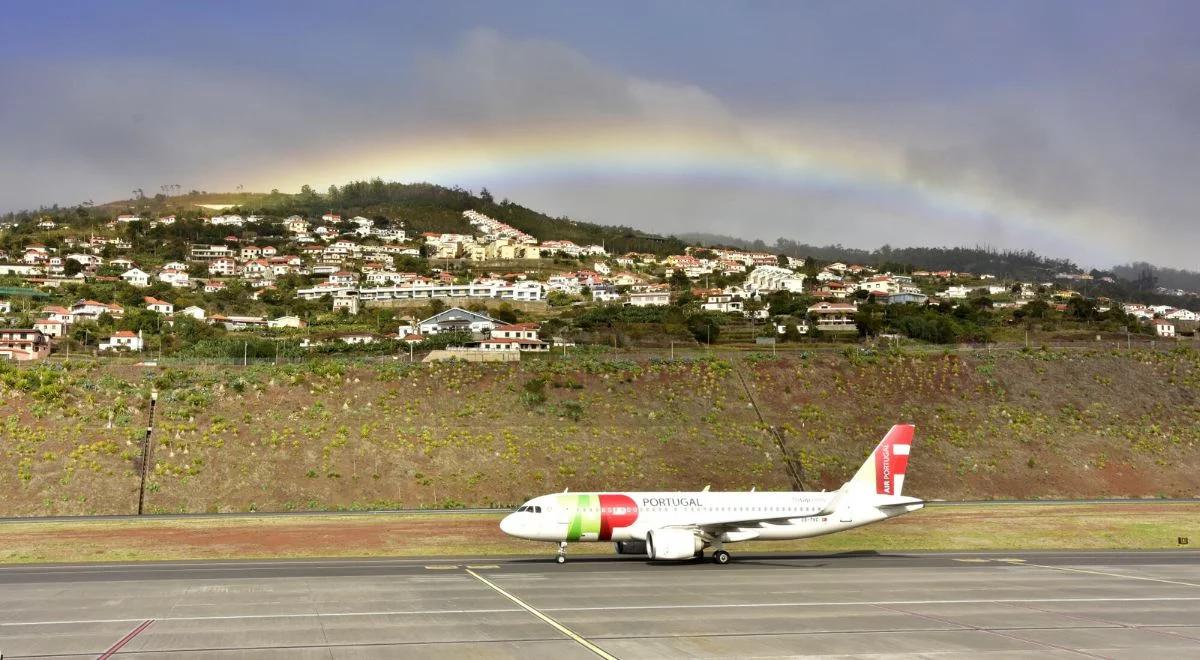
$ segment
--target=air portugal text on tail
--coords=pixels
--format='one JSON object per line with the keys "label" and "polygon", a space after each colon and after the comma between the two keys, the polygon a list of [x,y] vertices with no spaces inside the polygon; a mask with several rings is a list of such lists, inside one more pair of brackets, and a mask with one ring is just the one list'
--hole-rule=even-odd
{"label": "air portugal text on tail", "polygon": [[503,519],[500,529],[514,537],[559,543],[557,562],[564,562],[567,542],[615,542],[619,554],[646,554],[650,559],[681,560],[701,557],[706,548],[711,548],[713,560],[724,565],[731,558],[724,545],[753,539],[780,540],[818,536],[865,525],[922,508],[922,500],[901,495],[914,435],[914,425],[900,424],[892,427],[852,478],[835,492],[686,492],[559,493],[533,498]]}

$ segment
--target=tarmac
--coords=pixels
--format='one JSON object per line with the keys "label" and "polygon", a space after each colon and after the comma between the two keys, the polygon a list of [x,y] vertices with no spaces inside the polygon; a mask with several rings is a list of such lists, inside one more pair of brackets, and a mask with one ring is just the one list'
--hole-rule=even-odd
{"label": "tarmac", "polygon": [[565,565],[555,565],[549,545],[546,558],[478,558],[244,561],[81,565],[16,565],[0,567],[0,650],[5,660],[30,657],[257,658],[633,658],[768,657],[1079,658],[1200,657],[1200,551],[943,553],[736,554],[731,564],[650,562],[638,557],[572,555]]}

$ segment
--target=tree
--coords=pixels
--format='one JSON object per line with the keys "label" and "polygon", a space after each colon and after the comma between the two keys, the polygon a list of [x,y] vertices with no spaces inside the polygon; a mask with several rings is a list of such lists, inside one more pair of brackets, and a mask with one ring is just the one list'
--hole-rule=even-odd
{"label": "tree", "polygon": [[484,186],[479,193],[479,197],[484,201],[490,204],[493,203],[493,198],[489,190]]}
{"label": "tree", "polygon": [[63,265],[64,269],[64,274],[68,277],[72,277],[83,271],[83,265],[78,261],[74,259],[66,259]]}
{"label": "tree", "polygon": [[680,269],[675,269],[669,279],[670,287],[675,290],[686,290],[690,288],[691,281],[686,274]]}

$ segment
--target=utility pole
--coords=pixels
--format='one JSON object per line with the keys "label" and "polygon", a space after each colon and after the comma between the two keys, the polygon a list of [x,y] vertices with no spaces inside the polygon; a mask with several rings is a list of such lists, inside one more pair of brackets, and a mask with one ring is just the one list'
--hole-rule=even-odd
{"label": "utility pole", "polygon": [[151,452],[151,446],[154,416],[157,398],[157,391],[152,389],[150,397],[150,404],[148,416],[148,422],[145,435],[143,442],[138,502],[137,515],[141,516],[144,512],[145,486]]}
{"label": "utility pole", "polygon": [[243,367],[248,366],[248,341],[244,341],[243,363]]}

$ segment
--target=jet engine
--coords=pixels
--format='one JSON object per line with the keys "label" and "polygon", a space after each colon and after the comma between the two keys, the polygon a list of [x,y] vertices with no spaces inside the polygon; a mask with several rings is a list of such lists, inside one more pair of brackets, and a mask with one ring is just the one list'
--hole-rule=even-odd
{"label": "jet engine", "polygon": [[703,549],[703,542],[694,531],[686,529],[666,528],[648,531],[646,535],[646,552],[649,559],[670,560],[690,559]]}
{"label": "jet engine", "polygon": [[619,541],[615,542],[616,550],[617,554],[634,554],[638,555],[647,554],[647,545],[645,541],[629,540],[631,541]]}

